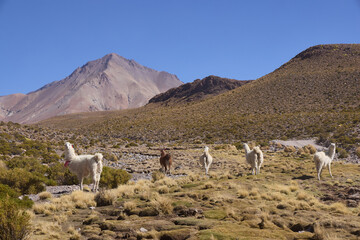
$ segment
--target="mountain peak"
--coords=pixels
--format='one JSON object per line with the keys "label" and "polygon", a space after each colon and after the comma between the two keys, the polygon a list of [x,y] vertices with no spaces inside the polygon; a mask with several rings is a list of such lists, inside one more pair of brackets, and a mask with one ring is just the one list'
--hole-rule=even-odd
{"label": "mountain peak", "polygon": [[99,59],[88,62],[71,73],[71,75],[62,80],[50,83],[16,101],[11,101],[7,98],[0,98],[0,120],[17,122],[22,123],[33,123],[51,117],[70,113],[96,111],[115,110],[140,107],[146,104],[150,98],[173,87],[181,86],[182,82],[175,75],[165,72],[158,71],[143,66],[133,60],[129,60],[122,57],[115,53],[110,53]]}

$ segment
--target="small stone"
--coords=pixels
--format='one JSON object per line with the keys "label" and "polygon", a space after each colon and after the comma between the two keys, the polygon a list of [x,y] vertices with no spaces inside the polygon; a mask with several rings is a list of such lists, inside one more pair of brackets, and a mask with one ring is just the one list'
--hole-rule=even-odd
{"label": "small stone", "polygon": [[142,227],[140,228],[140,232],[144,232],[142,233],[148,232],[148,230]]}

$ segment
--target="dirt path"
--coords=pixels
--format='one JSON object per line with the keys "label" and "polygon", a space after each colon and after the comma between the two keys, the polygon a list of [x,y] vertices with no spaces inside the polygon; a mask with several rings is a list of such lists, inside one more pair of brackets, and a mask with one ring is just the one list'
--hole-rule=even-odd
{"label": "dirt path", "polygon": [[280,140],[273,140],[272,142],[281,144],[285,146],[295,146],[293,147],[301,148],[305,146],[310,144],[314,146],[317,150],[323,150],[324,148],[324,147],[317,144],[316,143],[315,139],[309,139],[307,140],[286,140],[288,141]]}

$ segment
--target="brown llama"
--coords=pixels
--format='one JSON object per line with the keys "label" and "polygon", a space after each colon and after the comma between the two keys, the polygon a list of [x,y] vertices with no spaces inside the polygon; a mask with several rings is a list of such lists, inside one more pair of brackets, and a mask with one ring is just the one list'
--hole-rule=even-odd
{"label": "brown llama", "polygon": [[170,167],[171,169],[172,161],[172,156],[170,154],[166,153],[164,149],[159,150],[161,151],[160,162],[162,171],[166,170],[165,171],[165,175],[168,171],[168,174],[171,174]]}

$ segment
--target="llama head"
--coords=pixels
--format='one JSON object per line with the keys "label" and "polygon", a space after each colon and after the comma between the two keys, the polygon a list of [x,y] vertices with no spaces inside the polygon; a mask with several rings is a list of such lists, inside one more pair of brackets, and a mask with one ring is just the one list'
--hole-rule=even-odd
{"label": "llama head", "polygon": [[208,152],[209,151],[209,147],[207,146],[205,146],[204,149],[205,152]]}
{"label": "llama head", "polygon": [[329,147],[329,152],[335,151],[336,147],[336,144],[335,143],[331,143]]}
{"label": "llama head", "polygon": [[165,149],[160,149],[161,155],[162,157],[166,155]]}
{"label": "llama head", "polygon": [[67,149],[72,149],[73,147],[73,145],[71,143],[67,142],[66,141],[65,145]]}
{"label": "llama head", "polygon": [[76,155],[75,152],[75,151],[72,144],[68,142],[66,142],[65,145],[66,146],[65,153],[65,157],[68,161],[69,160],[74,156]]}
{"label": "llama head", "polygon": [[329,157],[333,160],[333,159],[335,156],[335,151],[336,147],[335,143],[331,143],[328,149],[328,153],[327,153]]}
{"label": "llama head", "polygon": [[247,143],[243,143],[244,148],[245,152],[250,152],[250,149]]}

